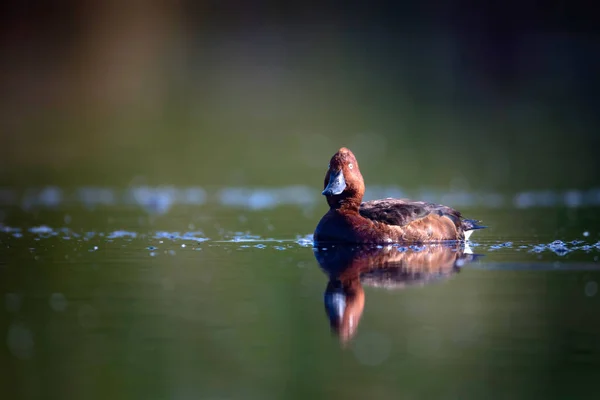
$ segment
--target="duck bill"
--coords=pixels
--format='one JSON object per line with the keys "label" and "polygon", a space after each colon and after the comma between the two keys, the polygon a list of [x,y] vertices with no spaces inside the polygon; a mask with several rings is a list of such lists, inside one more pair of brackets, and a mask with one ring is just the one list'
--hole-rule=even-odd
{"label": "duck bill", "polygon": [[338,195],[342,193],[346,188],[346,184],[344,176],[341,168],[338,172],[330,171],[330,178],[328,184],[322,193],[322,194],[326,196],[333,195]]}

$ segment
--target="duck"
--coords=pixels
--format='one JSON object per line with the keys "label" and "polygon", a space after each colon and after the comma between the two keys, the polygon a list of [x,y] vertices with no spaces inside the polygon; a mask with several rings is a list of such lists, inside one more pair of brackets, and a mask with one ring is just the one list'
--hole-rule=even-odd
{"label": "duck", "polygon": [[345,243],[366,244],[409,243],[422,244],[449,241],[467,241],[474,231],[485,227],[477,220],[464,218],[460,212],[448,206],[429,202],[404,199],[388,198],[363,202],[365,184],[356,158],[352,151],[343,146],[331,157],[324,180],[324,189],[322,193],[326,198],[329,209],[319,222],[313,235],[314,243]]}

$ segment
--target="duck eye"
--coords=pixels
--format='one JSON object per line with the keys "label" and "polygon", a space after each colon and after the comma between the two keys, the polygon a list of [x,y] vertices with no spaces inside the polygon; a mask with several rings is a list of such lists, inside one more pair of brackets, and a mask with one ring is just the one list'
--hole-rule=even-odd
{"label": "duck eye", "polygon": [[353,169],[353,164],[351,163],[349,163],[348,166],[350,169]]}

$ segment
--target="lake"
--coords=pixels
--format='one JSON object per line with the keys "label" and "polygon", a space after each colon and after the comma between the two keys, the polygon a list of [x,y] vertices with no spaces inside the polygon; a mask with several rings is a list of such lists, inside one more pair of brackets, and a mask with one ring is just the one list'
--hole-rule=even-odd
{"label": "lake", "polygon": [[[313,247],[312,232],[327,206],[316,187],[294,186],[278,188],[226,187],[216,190],[193,187],[40,187],[32,189],[3,189],[0,226],[0,284],[3,303],[2,385],[6,398],[86,398],[218,399],[233,398],[338,398],[343,397],[473,399],[587,398],[597,390],[595,380],[600,372],[600,261],[598,191],[524,192],[509,196],[481,193],[414,193],[461,209],[466,216],[481,219],[488,228],[474,233],[468,246]],[[391,188],[368,191],[371,198],[394,193]]]}

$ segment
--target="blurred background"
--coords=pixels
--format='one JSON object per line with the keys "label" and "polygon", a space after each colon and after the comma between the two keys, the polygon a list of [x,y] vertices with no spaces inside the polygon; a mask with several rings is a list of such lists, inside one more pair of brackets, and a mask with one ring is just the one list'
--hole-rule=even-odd
{"label": "blurred background", "polygon": [[[505,2],[501,5],[461,1],[375,3],[347,1],[340,5],[316,2],[149,0],[10,1],[0,6],[0,297],[0,387],[9,398],[229,398],[322,398],[364,396],[386,399],[593,398],[600,368],[599,272],[600,248],[600,124],[597,102],[600,74],[600,42],[596,14],[577,3]],[[367,186],[367,198],[400,196],[443,202],[490,226],[474,236],[473,249],[486,257],[441,284],[393,292],[366,287],[366,308],[354,343],[344,351],[330,332],[323,301],[328,279],[314,258],[311,234],[327,207],[320,190],[330,157],[343,145],[354,150]]]}
{"label": "blurred background", "polygon": [[349,2],[340,7],[328,4],[227,1],[67,1],[57,2],[11,1],[4,5],[0,23],[0,159],[0,184],[6,186],[57,185],[64,187],[83,185],[127,186],[142,183],[151,185],[252,186],[311,185],[319,188],[330,156],[342,145],[355,151],[368,184],[430,185],[446,191],[453,188],[502,191],[590,189],[598,185],[599,158],[595,155],[600,145],[596,101],[600,63],[600,43],[585,9],[560,5],[542,9],[533,2],[519,2],[504,8],[447,1],[401,5]]}

